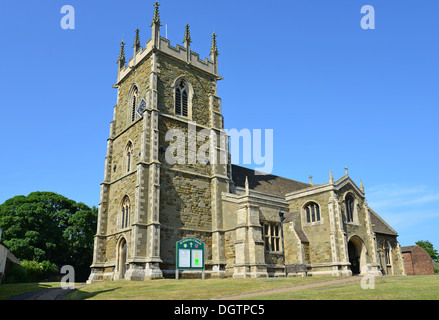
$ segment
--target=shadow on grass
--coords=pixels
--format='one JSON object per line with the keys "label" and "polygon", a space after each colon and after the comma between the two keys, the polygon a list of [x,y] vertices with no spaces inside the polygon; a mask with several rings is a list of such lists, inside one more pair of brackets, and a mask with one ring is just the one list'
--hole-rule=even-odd
{"label": "shadow on grass", "polygon": [[78,289],[67,295],[68,296],[64,299],[67,300],[84,300],[92,298],[97,295],[104,293],[111,292],[119,289],[122,287],[116,287],[110,289],[98,291],[90,292],[81,291],[81,289]]}

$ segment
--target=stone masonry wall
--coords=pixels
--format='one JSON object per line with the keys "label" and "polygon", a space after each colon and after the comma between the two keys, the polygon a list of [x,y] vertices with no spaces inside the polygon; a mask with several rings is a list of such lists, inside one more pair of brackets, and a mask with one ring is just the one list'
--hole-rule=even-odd
{"label": "stone masonry wall", "polygon": [[216,81],[213,75],[208,75],[205,73],[190,67],[183,63],[167,57],[161,54],[158,61],[160,66],[160,75],[158,83],[159,98],[158,103],[160,112],[171,115],[174,115],[174,83],[177,78],[183,77],[189,82],[193,89],[194,94],[192,98],[192,120],[201,125],[209,126],[210,117],[209,110],[209,95],[215,95]]}
{"label": "stone masonry wall", "polygon": [[151,71],[151,59],[149,55],[142,63],[137,64],[135,70],[131,72],[129,76],[124,79],[120,84],[118,91],[118,101],[116,115],[117,122],[116,123],[115,134],[117,135],[128,127],[132,122],[132,106],[130,98],[130,92],[134,84],[138,87],[138,99],[139,103],[142,98],[146,99],[146,93],[149,87],[149,75]]}
{"label": "stone masonry wall", "polygon": [[[328,263],[332,262],[331,246],[330,241],[330,230],[328,205],[329,193],[319,193],[290,201],[290,212],[300,211],[300,220],[298,221],[301,225],[303,231],[306,235],[309,241],[308,253],[309,259],[306,263],[314,264],[323,263]],[[312,201],[318,204],[320,208],[320,222],[306,223],[306,214],[303,209],[304,205],[311,201]],[[295,259],[292,256],[291,259]]]}

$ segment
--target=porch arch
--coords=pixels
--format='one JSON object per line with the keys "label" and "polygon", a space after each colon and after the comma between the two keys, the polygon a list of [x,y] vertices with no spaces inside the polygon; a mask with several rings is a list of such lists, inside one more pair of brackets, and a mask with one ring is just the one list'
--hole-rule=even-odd
{"label": "porch arch", "polygon": [[363,240],[357,235],[352,235],[348,240],[348,249],[349,261],[351,265],[351,270],[353,275],[357,274],[361,274],[363,269],[367,264],[367,249],[365,244]]}

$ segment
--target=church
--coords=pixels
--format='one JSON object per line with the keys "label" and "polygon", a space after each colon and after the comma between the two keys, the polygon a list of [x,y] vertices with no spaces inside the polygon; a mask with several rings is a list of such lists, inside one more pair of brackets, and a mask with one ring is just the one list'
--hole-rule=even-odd
{"label": "church", "polygon": [[[89,282],[121,279],[132,280],[145,280],[176,277],[176,243],[189,237],[196,239],[204,244],[204,273],[211,278],[233,278],[319,275],[348,276],[369,272],[378,275],[405,275],[404,264],[396,231],[381,218],[368,204],[362,182],[358,185],[347,174],[336,180],[329,171],[327,184],[304,183],[270,174],[260,174],[251,169],[231,164],[228,140],[220,141],[226,134],[222,112],[221,98],[217,96],[217,84],[222,78],[218,72],[218,51],[216,33],[212,35],[210,57],[203,60],[192,49],[189,25],[185,29],[183,45],[172,46],[169,40],[160,35],[159,3],[155,3],[151,27],[152,35],[142,48],[138,29],[135,34],[132,59],[126,60],[123,41],[117,63],[117,101],[114,107],[105,161],[104,180],[101,184],[97,231],[94,242],[94,251]],[[218,152],[209,152],[206,162],[169,161],[169,149],[174,142],[166,135],[172,130],[191,135],[189,128],[196,134],[207,131],[211,144]],[[177,146],[190,156],[201,150],[203,142],[197,139],[192,144],[185,140]],[[180,277],[199,277],[201,273],[191,270],[180,270]],[[218,161],[221,154],[226,155],[225,161]]]}

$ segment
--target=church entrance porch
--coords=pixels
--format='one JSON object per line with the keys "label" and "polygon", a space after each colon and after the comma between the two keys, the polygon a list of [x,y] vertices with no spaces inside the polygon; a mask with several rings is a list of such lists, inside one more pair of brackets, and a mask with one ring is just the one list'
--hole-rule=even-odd
{"label": "church entrance porch", "polygon": [[351,267],[350,266],[353,275],[355,275],[360,273],[359,260],[359,256],[357,255],[357,251],[355,245],[351,242],[349,242],[348,246],[349,260]]}
{"label": "church entrance porch", "polygon": [[348,243],[348,251],[350,266],[351,272],[352,270],[352,275],[356,275],[361,273],[362,267],[366,265],[366,249],[363,241],[357,236],[352,236]]}

